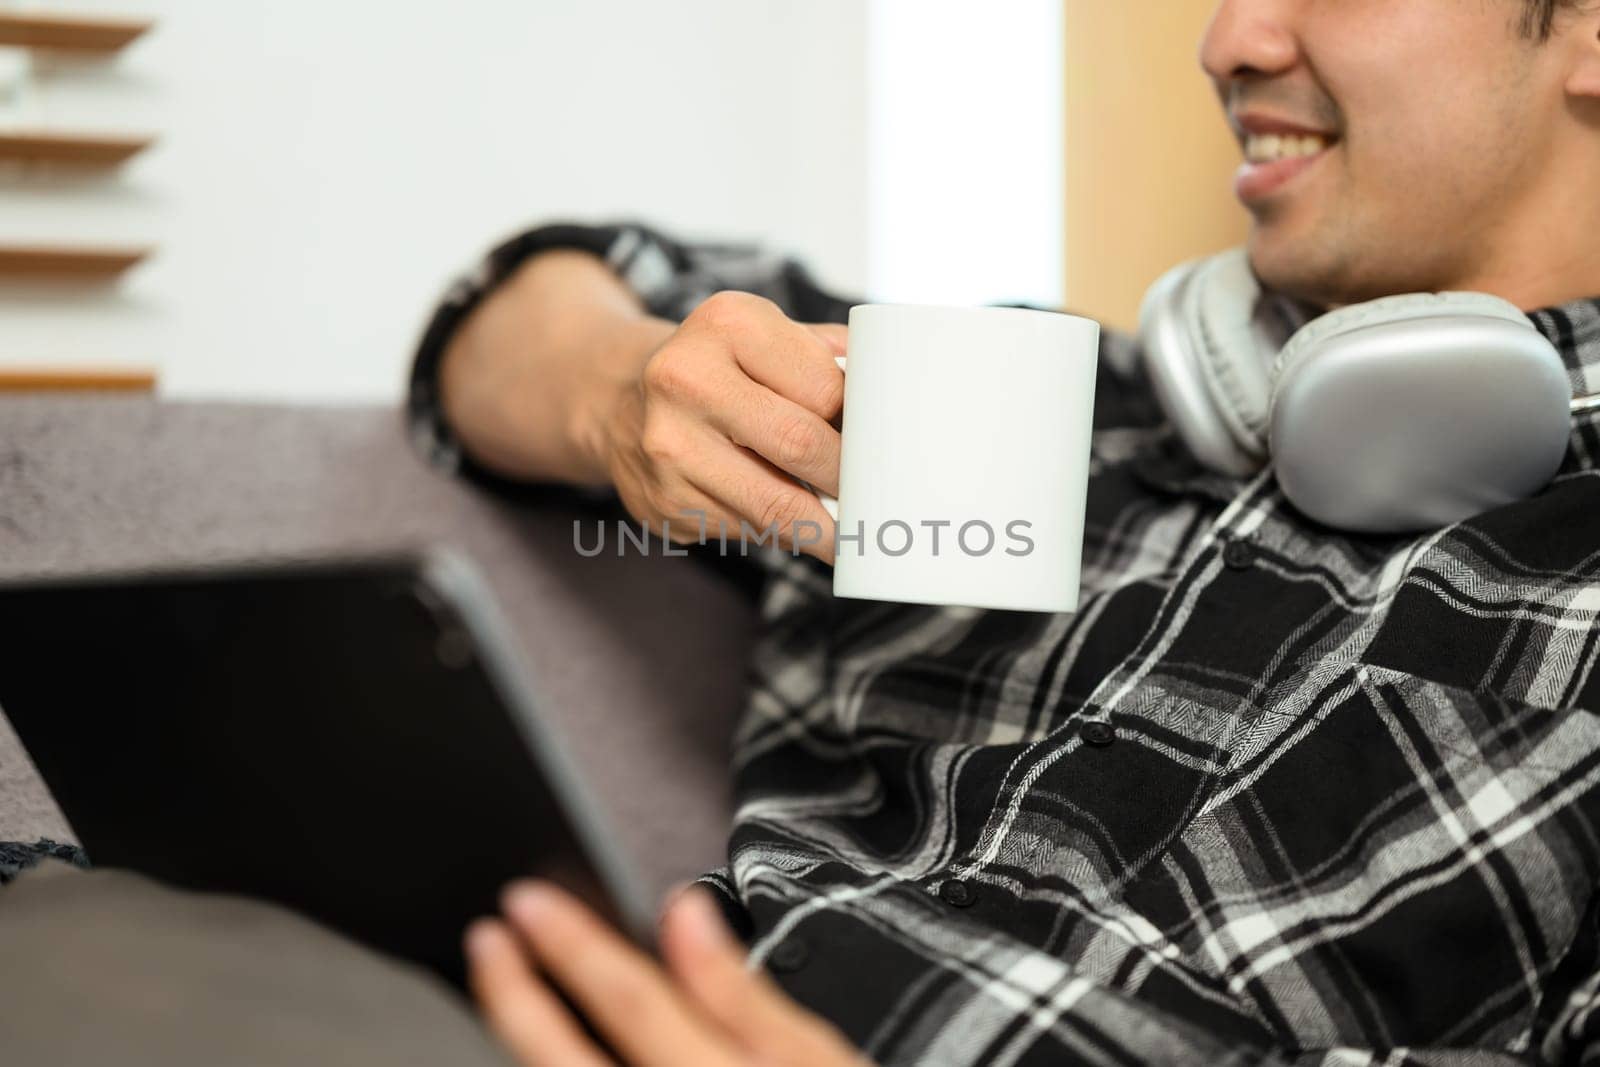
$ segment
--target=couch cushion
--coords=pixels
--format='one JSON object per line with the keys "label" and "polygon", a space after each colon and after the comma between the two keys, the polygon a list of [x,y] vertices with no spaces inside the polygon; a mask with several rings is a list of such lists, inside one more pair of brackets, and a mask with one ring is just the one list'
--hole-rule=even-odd
{"label": "couch cushion", "polygon": [[302,1064],[366,1064],[468,1067],[511,1067],[512,1059],[493,1042],[456,993],[422,970],[388,960],[282,909],[235,897],[172,891],[127,872],[80,872],[51,861],[0,892],[0,998],[6,1009],[0,1029],[0,1058],[18,1067],[100,1067],[163,1067],[187,1064],[228,1064],[234,1067],[279,1067]]}

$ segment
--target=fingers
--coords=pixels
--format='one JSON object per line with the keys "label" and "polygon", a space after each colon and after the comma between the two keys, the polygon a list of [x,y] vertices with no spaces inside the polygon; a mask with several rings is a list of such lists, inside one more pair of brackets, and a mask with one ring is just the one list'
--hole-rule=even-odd
{"label": "fingers", "polygon": [[860,1057],[835,1029],[788,998],[765,974],[747,968],[743,948],[732,938],[707,890],[696,887],[683,892],[667,907],[662,920],[661,946],[669,967],[698,1008],[746,1049],[771,1062],[816,1065],[860,1063]]}
{"label": "fingers", "polygon": [[629,512],[648,522],[657,534],[665,534],[678,543],[725,543],[737,551],[741,538],[757,545],[774,543],[789,551],[796,547],[831,563],[834,545],[834,522],[815,496],[790,477],[707,426],[685,425],[668,462],[660,455],[619,458],[617,490]]}
{"label": "fingers", "polygon": [[466,937],[470,982],[491,1027],[522,1063],[597,1067],[610,1062],[583,1031],[577,1019],[532,966],[536,963],[576,1004],[585,1017],[631,1066],[693,1064],[697,1067],[732,1067],[752,1061],[812,1067],[858,1067],[866,1062],[834,1028],[788,999],[764,974],[746,969],[743,949],[729,933],[707,891],[696,886],[674,896],[664,911],[661,937],[671,976],[567,894],[545,883],[522,883],[508,890],[503,904],[512,926],[491,919],[475,923]]}
{"label": "fingers", "polygon": [[836,490],[841,442],[840,434],[825,417],[750,377],[742,366],[701,358],[698,353],[664,353],[647,370],[649,391],[659,402],[646,412],[640,431],[641,448],[654,464],[664,469],[682,466],[696,426],[708,424],[739,445],[757,452],[779,469],[831,492]]}
{"label": "fingers", "polygon": [[842,442],[840,432],[819,416],[775,393],[745,385],[736,401],[721,408],[713,415],[712,422],[735,443],[757,453],[776,467],[833,495],[837,495]]}
{"label": "fingers", "polygon": [[620,497],[631,513],[681,544],[718,528],[739,533],[747,526],[756,540],[802,551],[830,563],[834,555],[834,522],[813,493],[796,481],[837,497],[842,441],[836,426],[843,401],[843,376],[833,360],[847,345],[847,329],[836,324],[800,324],[789,319],[775,303],[755,295],[730,291],[715,294],[696,307],[673,340],[659,348],[643,370],[637,403],[618,414],[608,464]]}
{"label": "fingers", "polygon": [[629,1063],[641,1066],[690,1063],[715,1067],[734,1067],[735,1052],[677,992],[662,969],[565,892],[544,883],[521,883],[508,890],[503,903],[507,916],[525,940],[541,969],[573,999],[588,1020]]}
{"label": "fingers", "polygon": [[651,530],[682,545],[715,538],[718,523],[737,532],[738,519],[689,481],[689,474],[710,460],[713,453],[729,447],[725,440],[718,441],[703,433],[691,435],[695,443],[684,450],[680,457],[671,464],[660,464],[639,449],[615,456],[616,488],[622,502],[630,513],[649,525]]}
{"label": "fingers", "polygon": [[717,461],[697,467],[691,476],[697,489],[716,502],[719,511],[735,516],[729,530],[745,536],[740,520],[750,523],[750,538],[766,538],[775,530],[779,544],[786,549],[808,553],[830,564],[834,561],[835,523],[816,495],[780,471],[749,453],[733,447],[718,455]]}
{"label": "fingers", "polygon": [[558,1064],[579,1067],[602,1067],[610,1062],[583,1033],[578,1023],[550,989],[532,973],[520,944],[503,922],[485,919],[471,926],[466,937],[469,983],[491,1029],[524,1065]]}
{"label": "fingers", "polygon": [[823,329],[794,322],[773,301],[747,293],[727,291],[714,294],[696,308],[688,320],[729,344],[740,367],[752,379],[830,422],[837,418],[843,405],[844,378],[835,361],[841,339],[838,329]]}
{"label": "fingers", "polygon": [[811,323],[806,326],[824,340],[831,348],[835,356],[847,356],[848,338],[848,328],[845,324],[829,323]]}

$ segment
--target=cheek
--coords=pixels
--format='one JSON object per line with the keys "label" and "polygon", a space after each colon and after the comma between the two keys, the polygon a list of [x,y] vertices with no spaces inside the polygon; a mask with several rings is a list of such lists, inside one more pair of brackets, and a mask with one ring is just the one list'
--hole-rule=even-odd
{"label": "cheek", "polygon": [[1344,119],[1347,177],[1360,183],[1364,195],[1401,195],[1407,190],[1384,190],[1385,186],[1455,169],[1478,138],[1486,119],[1501,110],[1494,91],[1503,84],[1506,41],[1492,48],[1486,34],[1499,41],[1507,33],[1502,13],[1483,11],[1463,0],[1346,0],[1313,4],[1303,34],[1305,58],[1321,88]]}
{"label": "cheek", "polygon": [[[1388,46],[1341,49],[1329,58],[1325,81],[1347,124],[1342,164],[1348,193],[1361,199],[1351,208],[1425,219],[1500,195],[1515,185],[1538,132],[1529,123],[1538,89],[1524,51],[1508,39],[1500,14],[1454,15],[1433,8],[1434,16],[1419,25],[1399,25],[1380,37]],[[1428,10],[1428,3],[1419,3],[1407,12]]]}
{"label": "cheek", "polygon": [[1355,101],[1347,114],[1349,124],[1343,153],[1345,193],[1358,201],[1349,207],[1363,214],[1380,217],[1400,229],[1464,211],[1504,193],[1513,183],[1524,154],[1525,129],[1506,114],[1505,98],[1484,85],[1465,86],[1456,80],[1454,91],[1428,92],[1420,76],[1408,90],[1380,99]]}

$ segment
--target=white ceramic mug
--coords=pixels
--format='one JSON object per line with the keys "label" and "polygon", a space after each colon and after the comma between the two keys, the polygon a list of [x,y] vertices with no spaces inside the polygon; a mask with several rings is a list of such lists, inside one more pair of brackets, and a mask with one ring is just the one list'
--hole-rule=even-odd
{"label": "white ceramic mug", "polygon": [[1012,308],[869,304],[851,308],[844,406],[839,499],[821,498],[839,525],[833,591],[840,597],[999,609],[1068,613],[1077,609],[1099,328],[1093,320],[1045,311]]}

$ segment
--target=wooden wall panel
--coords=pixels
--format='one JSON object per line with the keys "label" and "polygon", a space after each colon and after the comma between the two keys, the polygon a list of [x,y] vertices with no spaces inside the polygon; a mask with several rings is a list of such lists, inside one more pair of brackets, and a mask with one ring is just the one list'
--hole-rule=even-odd
{"label": "wooden wall panel", "polygon": [[1242,243],[1249,218],[1232,195],[1232,178],[1241,158],[1210,84],[1198,67],[1199,42],[1216,0],[1065,0],[1066,181],[1064,306],[1120,328],[1133,327],[1144,291],[1163,271],[1185,259]]}

